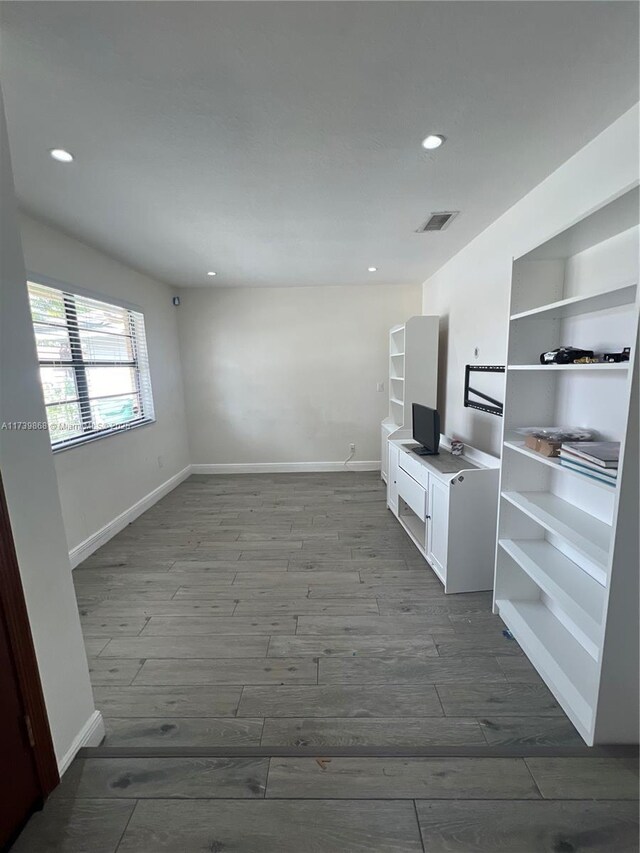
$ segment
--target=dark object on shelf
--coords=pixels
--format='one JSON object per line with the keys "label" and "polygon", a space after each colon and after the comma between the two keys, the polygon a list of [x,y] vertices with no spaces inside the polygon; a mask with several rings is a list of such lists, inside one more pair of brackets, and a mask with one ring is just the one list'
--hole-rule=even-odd
{"label": "dark object on shelf", "polygon": [[604,362],[609,362],[616,363],[629,361],[630,357],[630,347],[626,347],[619,353],[603,353],[602,358]]}
{"label": "dark object on shelf", "polygon": [[594,352],[590,350],[581,349],[573,347],[560,347],[558,348],[541,354],[540,361],[543,364],[572,364],[580,359],[594,358]]}
{"label": "dark object on shelf", "polygon": [[[471,365],[467,364],[465,372],[464,406],[493,414],[502,417],[503,413],[503,403],[492,397],[471,387],[469,383],[470,379],[470,374],[473,370],[474,372],[497,373],[495,372],[505,373],[505,365]],[[488,402],[486,403],[478,402],[469,398],[471,394]]]}

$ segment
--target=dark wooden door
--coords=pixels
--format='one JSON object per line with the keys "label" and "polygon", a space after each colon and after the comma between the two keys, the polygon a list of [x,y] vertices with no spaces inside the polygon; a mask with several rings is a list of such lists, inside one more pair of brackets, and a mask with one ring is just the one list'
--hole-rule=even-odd
{"label": "dark wooden door", "polygon": [[41,803],[42,796],[31,744],[26,710],[23,703],[11,651],[4,613],[0,613],[0,804],[0,849],[4,846],[19,829],[32,811]]}
{"label": "dark wooden door", "polygon": [[2,482],[0,477],[0,849],[4,849],[17,833],[33,810],[39,807],[59,781],[57,766],[46,712],[9,517]]}

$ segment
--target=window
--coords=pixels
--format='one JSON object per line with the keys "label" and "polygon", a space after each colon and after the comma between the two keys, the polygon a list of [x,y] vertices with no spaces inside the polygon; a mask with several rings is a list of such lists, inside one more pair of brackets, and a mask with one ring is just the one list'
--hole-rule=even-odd
{"label": "window", "polygon": [[51,444],[54,449],[62,449],[150,422],[154,415],[143,314],[134,310],[38,283],[28,282],[28,288]]}

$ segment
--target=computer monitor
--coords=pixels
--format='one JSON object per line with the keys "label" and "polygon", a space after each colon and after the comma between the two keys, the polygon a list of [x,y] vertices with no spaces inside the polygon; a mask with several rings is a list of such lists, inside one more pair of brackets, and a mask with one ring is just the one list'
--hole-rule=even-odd
{"label": "computer monitor", "polygon": [[420,404],[412,403],[413,439],[422,446],[414,451],[419,455],[435,455],[439,453],[440,430],[440,420],[438,412],[436,410]]}

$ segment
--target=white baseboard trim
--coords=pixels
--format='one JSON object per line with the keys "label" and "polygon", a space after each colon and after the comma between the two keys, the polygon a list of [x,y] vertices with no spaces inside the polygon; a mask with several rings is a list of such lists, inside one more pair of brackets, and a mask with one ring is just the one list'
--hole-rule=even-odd
{"label": "white baseboard trim", "polygon": [[78,734],[74,739],[70,747],[58,763],[58,770],[61,777],[69,767],[79,750],[84,747],[96,747],[100,745],[104,738],[106,733],[104,721],[100,711],[95,710],[89,718]]}
{"label": "white baseboard trim", "polygon": [[345,466],[344,462],[302,462],[280,463],[227,463],[191,464],[191,474],[242,474],[249,473],[328,472],[379,471],[381,466],[380,461],[352,461]]}
{"label": "white baseboard trim", "polygon": [[71,550],[68,555],[73,569],[93,553],[163,497],[174,489],[192,473],[191,466],[189,465],[157,487],[107,524]]}

